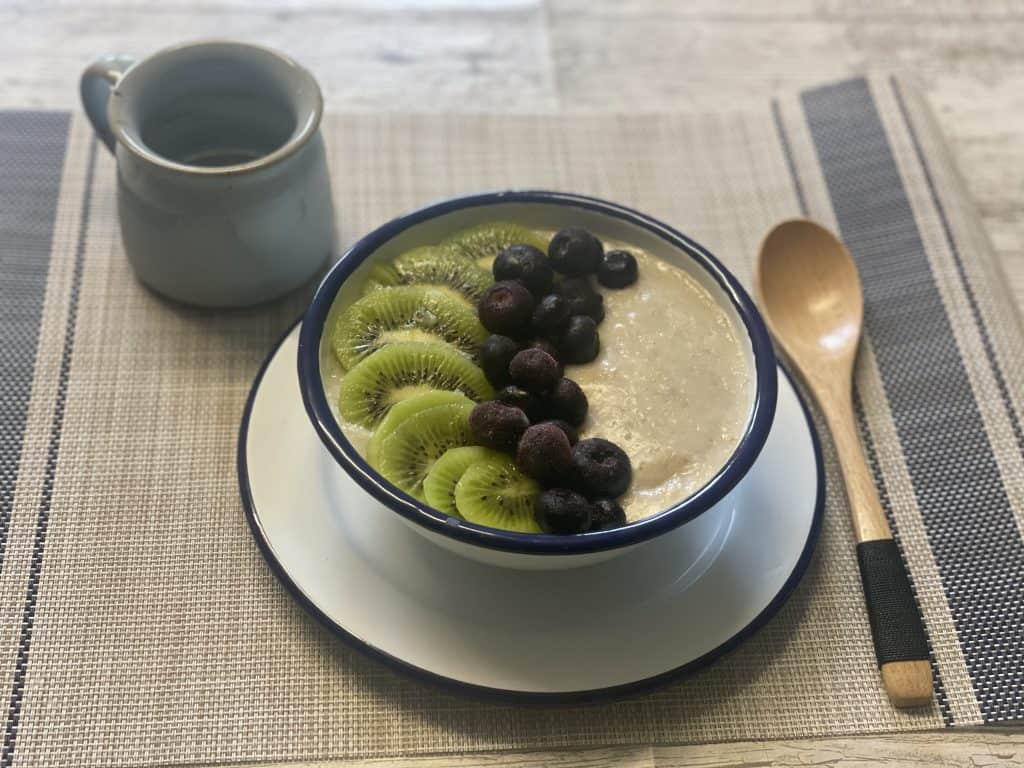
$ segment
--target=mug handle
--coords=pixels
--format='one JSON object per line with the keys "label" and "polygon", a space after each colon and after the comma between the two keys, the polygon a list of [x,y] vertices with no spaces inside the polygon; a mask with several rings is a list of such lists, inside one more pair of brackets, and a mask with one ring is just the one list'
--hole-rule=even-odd
{"label": "mug handle", "polygon": [[116,139],[111,129],[108,117],[107,108],[111,92],[125,72],[134,64],[135,58],[124,55],[113,54],[100,57],[89,66],[83,73],[80,80],[80,95],[86,113],[95,131],[111,152],[115,151]]}

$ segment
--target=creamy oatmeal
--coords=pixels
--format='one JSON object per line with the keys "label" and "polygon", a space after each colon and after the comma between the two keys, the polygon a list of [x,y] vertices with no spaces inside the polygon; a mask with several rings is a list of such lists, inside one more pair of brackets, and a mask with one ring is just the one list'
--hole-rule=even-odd
{"label": "creamy oatmeal", "polygon": [[709,481],[734,450],[747,425],[752,405],[752,376],[746,338],[703,287],[682,270],[630,247],[639,264],[639,278],[633,285],[621,290],[602,290],[607,317],[600,327],[601,351],[594,363],[569,367],[565,375],[577,381],[587,395],[591,407],[581,437],[600,436],[615,441],[627,452],[633,464],[633,483],[621,501],[630,522],[658,512],[689,496]]}

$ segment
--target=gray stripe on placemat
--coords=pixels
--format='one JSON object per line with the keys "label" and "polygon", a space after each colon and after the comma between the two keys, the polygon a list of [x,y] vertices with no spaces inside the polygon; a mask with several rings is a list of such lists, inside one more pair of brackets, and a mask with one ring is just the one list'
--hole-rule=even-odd
{"label": "gray stripe on placemat", "polygon": [[958,278],[963,288],[973,320],[979,332],[986,359],[991,370],[1019,450],[1024,456],[1024,432],[1010,396],[1004,373],[996,356],[989,331],[983,319],[974,290],[967,276],[961,255],[948,220],[945,208],[937,192],[930,168],[919,141],[916,129],[907,111],[899,85],[895,78],[890,78],[890,82],[900,114],[905,124],[926,182],[934,206],[942,227],[944,235],[955,265]]}
{"label": "gray stripe on placemat", "polygon": [[805,217],[809,216],[809,211],[804,192],[803,186],[799,177],[791,145],[782,117],[778,99],[773,99],[771,103],[771,110],[774,123],[780,142],[801,213]]}
{"label": "gray stripe on placemat", "polygon": [[[881,505],[886,514],[907,573],[916,599],[918,594],[913,574],[908,565],[906,556],[893,515],[887,486],[878,459],[874,441],[868,425],[859,392],[854,390],[854,410],[868,464],[871,470]],[[801,214],[807,218],[810,214],[793,154],[792,147],[777,100],[773,100],[772,105],[773,118],[780,143],[791,177]],[[927,625],[925,625],[925,633],[928,640],[929,656],[937,702],[945,725],[950,727],[954,725],[954,719],[939,666],[933,648]]]}
{"label": "gray stripe on placemat", "polygon": [[0,343],[0,379],[4,383],[0,401],[0,572],[4,563],[34,373],[42,311],[50,262],[50,254],[68,133],[69,115],[63,112],[0,111],[0,160],[5,164],[0,179]]}
{"label": "gray stripe on placemat", "polygon": [[982,716],[988,723],[1024,717],[1024,701],[1019,694],[1024,684],[1024,548],[975,399],[886,133],[867,81],[858,79],[804,92],[801,99],[843,239],[857,259],[865,291],[866,319],[899,439]]}
{"label": "gray stripe on placemat", "polygon": [[0,768],[10,768],[13,762],[29,662],[35,616],[54,486],[61,443],[67,392],[75,334],[79,294],[82,276],[91,197],[98,142],[93,138],[88,161],[66,323],[56,397],[52,414],[44,479],[33,541],[31,562],[19,637],[18,648],[2,748],[0,752]]}

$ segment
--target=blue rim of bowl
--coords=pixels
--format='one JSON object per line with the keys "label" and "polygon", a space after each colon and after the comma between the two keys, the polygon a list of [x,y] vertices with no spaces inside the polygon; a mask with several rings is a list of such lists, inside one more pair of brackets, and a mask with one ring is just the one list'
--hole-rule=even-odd
{"label": "blue rim of bowl", "polygon": [[248,524],[264,558],[278,579],[308,613],[343,642],[397,672],[417,681],[434,685],[448,691],[490,701],[536,706],[567,705],[605,701],[645,693],[698,671],[735,649],[767,624],[788,600],[810,565],[822,525],[826,492],[824,464],[819,437],[806,402],[789,371],[780,363],[777,370],[786,376],[792,386],[810,434],[814,456],[817,490],[811,524],[801,553],[789,575],[777,593],[749,623],[712,650],[680,666],[641,680],[602,688],[561,692],[535,692],[494,688],[467,682],[426,670],[378,648],[350,632],[321,610],[311,597],[292,579],[276,555],[261,523],[249,482],[246,446],[251,415],[257,394],[267,369],[281,346],[294,330],[293,324],[274,346],[256,376],[246,403],[239,432],[237,451],[237,469],[242,502]]}
{"label": "blue rim of bowl", "polygon": [[[692,520],[726,496],[750,468],[764,446],[773,420],[777,396],[776,360],[768,331],[750,296],[728,270],[702,246],[657,219],[618,204],[588,196],[551,191],[525,190],[482,193],[445,200],[396,218],[363,237],[342,256],[321,282],[303,319],[297,355],[299,382],[304,406],[313,426],[332,456],[361,487],[386,506],[412,522],[442,536],[494,550],[530,555],[561,555],[593,553],[633,545],[662,534]],[[618,529],[566,536],[516,533],[480,526],[450,517],[402,492],[373,470],[345,437],[327,402],[321,374],[320,347],[327,316],[344,281],[377,249],[408,228],[441,215],[468,208],[510,203],[559,205],[596,212],[643,228],[683,251],[712,276],[729,299],[746,328],[754,356],[755,386],[754,401],[747,429],[730,458],[700,490],[667,509]]]}

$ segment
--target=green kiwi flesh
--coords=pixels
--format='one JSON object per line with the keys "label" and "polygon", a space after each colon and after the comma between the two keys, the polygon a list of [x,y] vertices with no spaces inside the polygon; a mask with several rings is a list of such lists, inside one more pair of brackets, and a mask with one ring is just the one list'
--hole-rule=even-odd
{"label": "green kiwi flesh", "polygon": [[494,391],[481,370],[468,358],[446,345],[415,342],[399,342],[384,346],[356,364],[343,378],[341,382],[338,405],[341,417],[349,422],[370,428],[378,425],[393,405],[404,400],[435,390],[456,391],[477,402],[494,398]]}
{"label": "green kiwi flesh", "polygon": [[378,462],[379,447],[382,441],[392,434],[397,427],[407,419],[420,412],[433,407],[455,403],[467,403],[472,405],[472,401],[459,391],[431,390],[401,401],[392,406],[375,430],[367,443],[366,458],[370,465],[377,468]]}
{"label": "green kiwi flesh", "polygon": [[494,282],[490,269],[485,269],[466,259],[435,246],[425,246],[403,253],[387,266],[374,267],[366,284],[365,292],[400,285],[427,285],[447,292],[453,297],[474,308],[486,289]]}
{"label": "green kiwi flesh", "polygon": [[452,403],[426,409],[406,419],[379,445],[378,464],[381,475],[402,490],[418,499],[425,501],[423,484],[424,480],[435,463],[449,449],[470,444],[473,438],[469,425],[469,415],[473,408],[472,403]]}
{"label": "green kiwi flesh", "polygon": [[349,369],[381,347],[395,342],[414,341],[447,343],[472,357],[488,334],[477,318],[475,310],[446,291],[426,286],[396,286],[382,288],[364,295],[339,314],[335,322],[331,342],[335,357],[344,370]]}
{"label": "green kiwi flesh", "polygon": [[534,518],[535,503],[541,488],[535,481],[521,472],[510,458],[502,455],[497,458],[485,459],[470,466],[456,484],[455,494],[456,507],[461,517],[469,522],[484,526],[525,533],[541,533],[540,528]]}
{"label": "green kiwi flesh", "polygon": [[531,229],[512,223],[499,221],[481,224],[456,232],[441,242],[440,246],[445,252],[457,255],[476,264],[482,268],[491,271],[494,260],[503,249],[513,244],[521,244],[532,245],[547,254],[548,240]]}
{"label": "green kiwi flesh", "polygon": [[462,446],[449,449],[435,462],[423,482],[424,493],[427,503],[439,511],[454,517],[459,517],[454,496],[456,485],[468,468],[475,463],[489,459],[500,459],[503,455],[489,448],[477,446]]}

